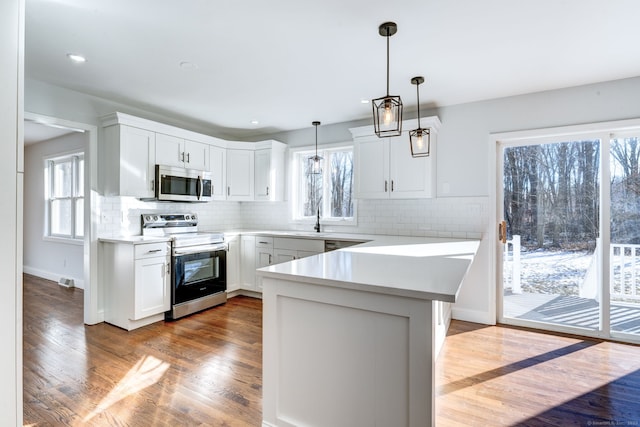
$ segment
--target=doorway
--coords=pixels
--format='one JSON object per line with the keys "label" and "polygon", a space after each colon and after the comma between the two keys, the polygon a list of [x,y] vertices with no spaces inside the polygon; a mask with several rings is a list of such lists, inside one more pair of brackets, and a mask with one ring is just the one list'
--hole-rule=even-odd
{"label": "doorway", "polygon": [[[81,268],[84,286],[84,324],[95,324],[102,321],[99,309],[97,266],[97,238],[96,221],[91,214],[97,211],[96,207],[97,199],[97,161],[96,157],[97,149],[97,126],[33,113],[25,112],[24,117],[25,123],[33,124],[42,127],[50,128],[47,135],[54,135],[50,130],[57,130],[57,134],[60,135],[71,132],[79,132],[84,133],[84,172],[82,182],[84,189],[84,205],[82,211],[83,233],[84,237],[80,257]],[[50,278],[39,274],[35,274],[46,278]]]}
{"label": "doorway", "polygon": [[496,167],[496,197],[497,241],[496,248],[497,318],[502,323],[635,342],[640,341],[640,130],[636,122],[626,121],[594,125],[505,134],[493,138]]}

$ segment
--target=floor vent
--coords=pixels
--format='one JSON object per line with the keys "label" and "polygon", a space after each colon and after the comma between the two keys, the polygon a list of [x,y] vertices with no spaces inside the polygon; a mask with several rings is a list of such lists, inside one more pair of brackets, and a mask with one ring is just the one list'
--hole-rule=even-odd
{"label": "floor vent", "polygon": [[76,285],[74,285],[74,280],[69,278],[62,277],[59,281],[59,285],[65,287],[72,288]]}

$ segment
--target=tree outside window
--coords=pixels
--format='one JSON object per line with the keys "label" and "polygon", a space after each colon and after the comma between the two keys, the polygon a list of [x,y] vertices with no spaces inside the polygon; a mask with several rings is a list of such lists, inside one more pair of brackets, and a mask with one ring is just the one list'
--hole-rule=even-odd
{"label": "tree outside window", "polygon": [[298,203],[296,203],[294,215],[296,219],[315,218],[319,208],[321,218],[332,220],[352,220],[354,216],[353,185],[353,147],[342,147],[331,149],[327,149],[317,152],[322,158],[322,174],[311,174],[309,158],[314,155],[316,151],[300,151],[295,155],[298,190]]}
{"label": "tree outside window", "polygon": [[55,238],[82,239],[84,234],[84,156],[81,152],[76,154],[46,159],[45,166],[45,195],[47,203],[46,216],[46,236]]}

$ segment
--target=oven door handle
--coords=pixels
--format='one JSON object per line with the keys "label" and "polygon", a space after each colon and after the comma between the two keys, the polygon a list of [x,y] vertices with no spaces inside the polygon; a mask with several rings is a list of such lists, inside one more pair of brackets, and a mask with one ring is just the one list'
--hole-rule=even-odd
{"label": "oven door handle", "polygon": [[174,249],[173,254],[175,256],[187,255],[194,254],[210,252],[221,251],[226,251],[227,248],[225,244],[214,244],[212,245],[200,245],[192,247]]}

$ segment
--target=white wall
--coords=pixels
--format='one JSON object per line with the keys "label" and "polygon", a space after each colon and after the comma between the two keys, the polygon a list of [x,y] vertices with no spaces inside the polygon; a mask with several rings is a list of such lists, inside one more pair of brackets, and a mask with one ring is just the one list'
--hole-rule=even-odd
{"label": "white wall", "polygon": [[24,0],[2,0],[0,6],[0,170],[2,210],[0,216],[4,231],[0,246],[0,329],[0,341],[3,347],[0,355],[0,426],[19,426],[23,425],[22,386],[22,201],[22,187],[23,165],[22,158],[23,106],[22,102],[24,59]]}
{"label": "white wall", "polygon": [[24,272],[58,282],[61,277],[73,279],[76,287],[84,288],[83,268],[83,245],[64,243],[43,239],[45,231],[45,222],[44,158],[75,152],[84,152],[86,141],[86,135],[82,133],[73,133],[41,143],[25,145],[24,217]]}
{"label": "white wall", "polygon": [[[490,153],[489,137],[491,133],[633,118],[640,117],[640,77],[622,80],[440,108],[422,112],[424,116],[438,115],[442,123],[438,138],[437,176],[438,198],[427,200],[399,201],[360,201],[358,205],[358,226],[333,229],[337,231],[425,236],[439,236],[483,238],[478,256],[468,275],[453,313],[455,318],[486,323],[495,323],[495,284],[489,280],[493,261],[493,236],[488,236],[489,225],[498,219],[488,217],[491,191],[488,186],[490,170],[488,161]],[[99,116],[117,109],[157,121],[157,115],[126,110],[113,103],[38,82],[26,81],[26,110],[57,117],[97,124]],[[187,205],[179,209],[194,210],[202,217],[202,229],[257,228],[297,229],[306,226],[290,224],[288,203],[256,203],[212,202],[206,205]],[[103,198],[101,233],[134,232],[139,229],[140,212],[168,210],[166,204],[148,204],[124,198]],[[351,140],[349,128],[371,124],[369,118],[360,121],[321,126],[318,130],[319,145]],[[296,131],[266,135],[253,140],[275,139],[293,146],[313,145],[315,131],[310,127]],[[202,131],[195,127],[182,124],[188,129]],[[414,118],[408,112],[404,118]]]}

